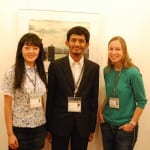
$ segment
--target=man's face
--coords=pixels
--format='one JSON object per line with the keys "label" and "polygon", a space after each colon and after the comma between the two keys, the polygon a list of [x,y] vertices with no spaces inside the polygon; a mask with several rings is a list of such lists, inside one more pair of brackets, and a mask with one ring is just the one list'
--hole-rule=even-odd
{"label": "man's face", "polygon": [[69,41],[66,41],[66,45],[69,47],[70,51],[70,55],[75,56],[82,56],[84,53],[84,51],[87,47],[88,49],[89,43],[87,43],[84,35],[82,35],[72,34],[70,37]]}

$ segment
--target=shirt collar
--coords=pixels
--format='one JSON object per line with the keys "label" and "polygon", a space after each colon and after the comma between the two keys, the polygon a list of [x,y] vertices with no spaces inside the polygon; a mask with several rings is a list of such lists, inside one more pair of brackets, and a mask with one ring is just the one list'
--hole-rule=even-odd
{"label": "shirt collar", "polygon": [[[82,55],[81,59],[76,63],[80,63],[78,64],[82,67],[84,63],[84,57]],[[69,53],[69,62],[71,66],[74,62],[75,62],[70,55]]]}
{"label": "shirt collar", "polygon": [[36,70],[37,66],[35,64],[35,67],[31,67],[25,63],[25,69],[28,70]]}

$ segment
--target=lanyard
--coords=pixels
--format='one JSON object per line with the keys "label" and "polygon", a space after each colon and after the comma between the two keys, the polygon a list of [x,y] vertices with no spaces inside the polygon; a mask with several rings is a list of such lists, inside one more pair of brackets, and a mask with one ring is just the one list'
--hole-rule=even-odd
{"label": "lanyard", "polygon": [[121,74],[121,70],[118,74],[118,72],[115,73],[114,82],[114,89],[113,87],[114,96],[116,96],[116,91],[117,85]]}
{"label": "lanyard", "polygon": [[36,82],[36,72],[35,70],[35,75],[34,82],[26,72],[25,74],[26,76],[32,84],[34,88],[34,92],[35,94]]}
{"label": "lanyard", "polygon": [[75,78],[74,80],[74,84],[75,88],[74,93],[74,97],[76,97],[76,94],[78,90],[81,79],[83,75],[84,69],[84,65],[83,65],[78,79],[76,83],[75,82]]}

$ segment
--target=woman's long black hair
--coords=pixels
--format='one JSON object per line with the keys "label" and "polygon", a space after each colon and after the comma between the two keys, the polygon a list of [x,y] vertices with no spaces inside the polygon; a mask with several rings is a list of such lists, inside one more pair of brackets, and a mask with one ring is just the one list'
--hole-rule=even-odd
{"label": "woman's long black hair", "polygon": [[41,79],[44,83],[46,86],[47,84],[47,82],[46,75],[43,62],[44,58],[44,50],[42,42],[42,38],[41,40],[36,34],[32,33],[27,33],[23,35],[20,40],[18,44],[16,55],[15,68],[14,85],[14,89],[21,89],[22,84],[24,79],[25,73],[25,68],[24,59],[22,53],[22,49],[25,44],[30,45],[38,46],[40,49],[39,55],[36,61],[37,71],[37,72],[39,75]]}

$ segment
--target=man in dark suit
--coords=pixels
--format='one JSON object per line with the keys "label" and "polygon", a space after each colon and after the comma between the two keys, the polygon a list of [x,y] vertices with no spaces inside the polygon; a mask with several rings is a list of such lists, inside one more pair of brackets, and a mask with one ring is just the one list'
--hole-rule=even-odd
{"label": "man in dark suit", "polygon": [[69,53],[66,57],[56,60],[50,64],[48,74],[48,90],[46,108],[46,117],[47,121],[48,137],[50,141],[51,139],[52,145],[52,150],[68,150],[69,140],[71,143],[71,150],[87,150],[88,142],[93,140],[95,129],[97,117],[98,100],[99,78],[99,65],[89,60],[84,57],[84,51],[88,48],[89,44],[90,34],[87,29],[81,26],[77,26],[70,29],[67,33],[67,37],[66,44],[69,49]]}

